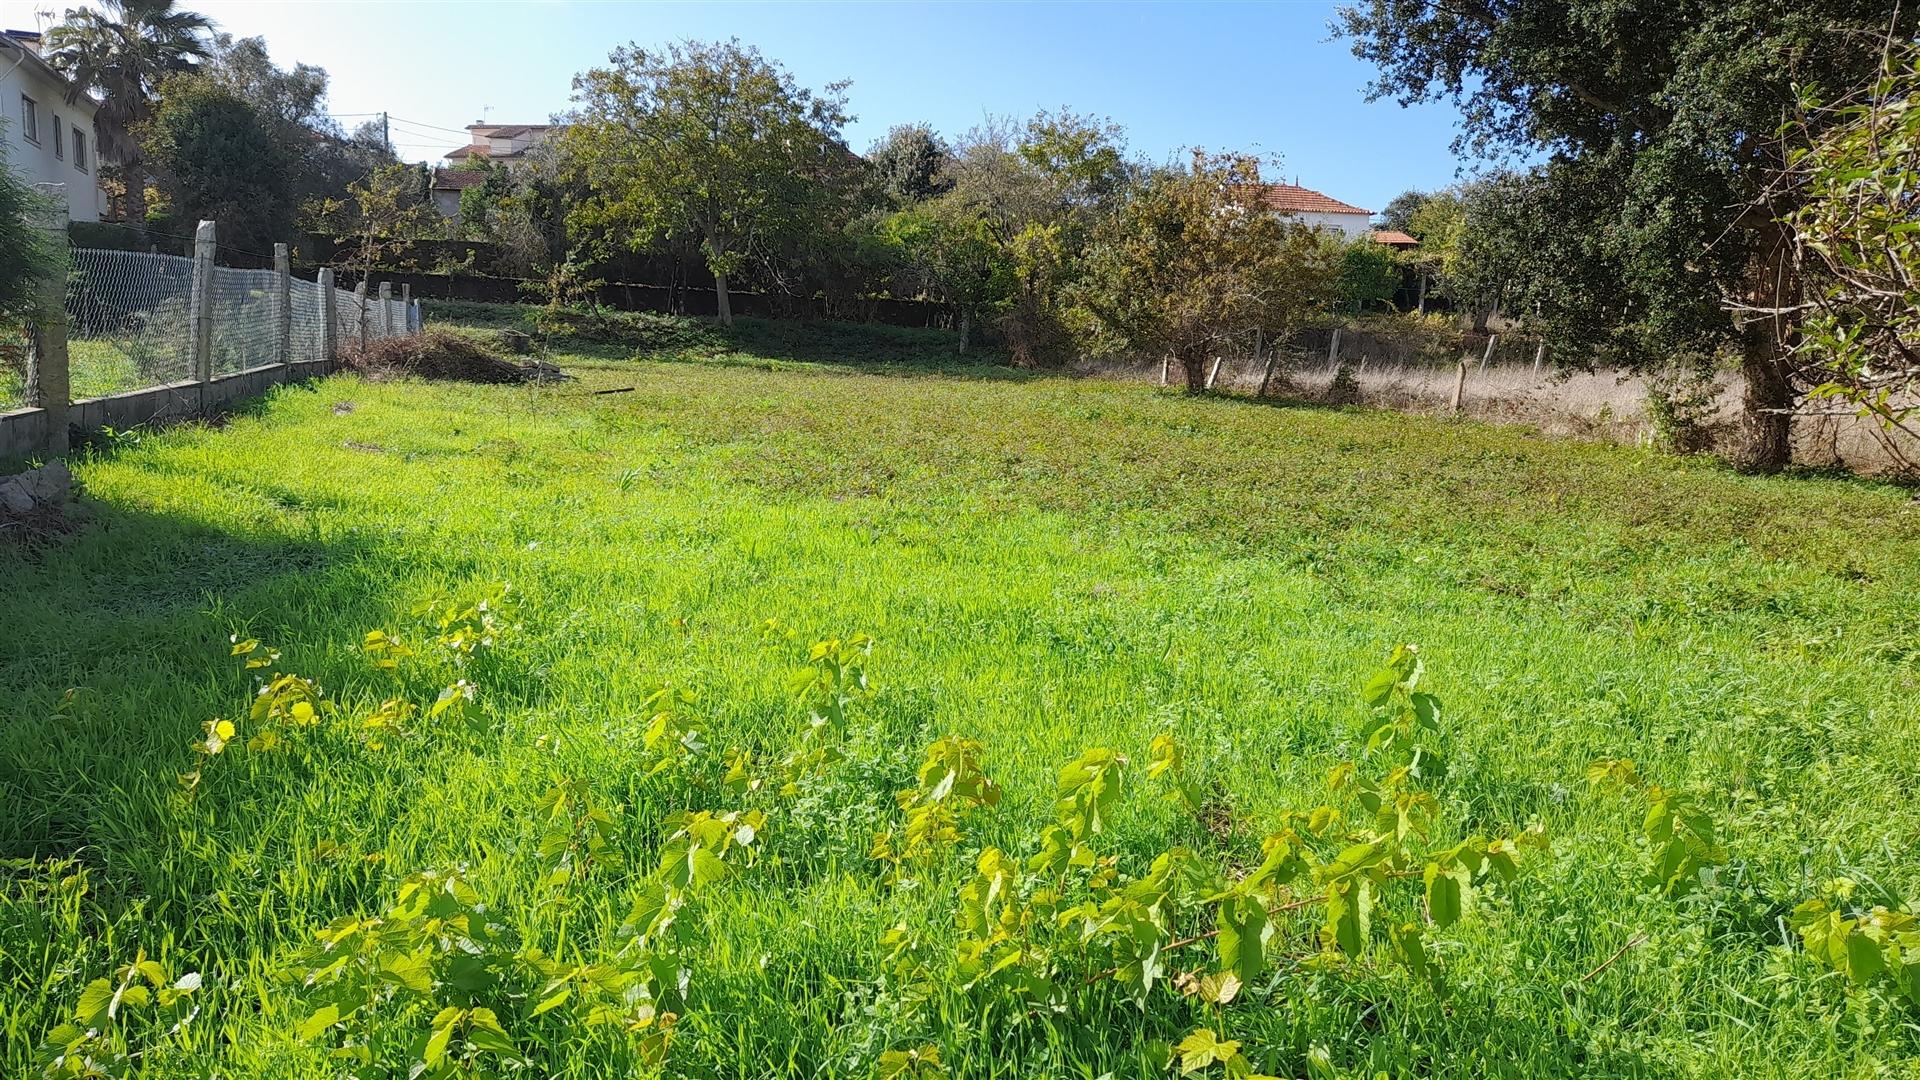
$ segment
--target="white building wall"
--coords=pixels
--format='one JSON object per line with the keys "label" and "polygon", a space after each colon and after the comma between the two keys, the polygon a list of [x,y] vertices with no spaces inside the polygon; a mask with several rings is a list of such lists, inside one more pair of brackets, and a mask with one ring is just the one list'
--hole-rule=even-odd
{"label": "white building wall", "polygon": [[[93,121],[95,109],[85,101],[68,104],[65,83],[46,75],[33,58],[16,65],[22,54],[14,48],[0,48],[0,141],[5,142],[7,167],[33,184],[65,184],[70,218],[79,221],[99,221],[106,204],[97,182],[98,150]],[[39,136],[37,142],[26,139],[22,96],[33,99]],[[84,162],[77,165],[73,137],[76,127],[84,136]],[[60,153],[56,155],[56,116]]]}
{"label": "white building wall", "polygon": [[1314,228],[1339,231],[1347,240],[1369,235],[1375,230],[1369,214],[1341,214],[1321,212],[1294,212],[1290,216],[1304,224]]}

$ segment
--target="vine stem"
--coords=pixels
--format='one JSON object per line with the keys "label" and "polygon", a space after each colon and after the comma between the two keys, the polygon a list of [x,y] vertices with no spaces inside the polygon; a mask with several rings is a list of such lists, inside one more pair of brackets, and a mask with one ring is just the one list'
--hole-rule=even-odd
{"label": "vine stem", "polygon": [[1644,931],[1636,934],[1604,961],[1581,977],[1577,982],[1583,985],[1589,982],[1605,971],[1629,951],[1644,943],[1649,937]]}

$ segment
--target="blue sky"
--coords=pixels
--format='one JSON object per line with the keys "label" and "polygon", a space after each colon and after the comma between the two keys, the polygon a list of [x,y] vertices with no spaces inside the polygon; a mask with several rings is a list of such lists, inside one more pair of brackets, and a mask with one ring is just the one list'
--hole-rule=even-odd
{"label": "blue sky", "polygon": [[[1125,126],[1131,147],[1158,161],[1192,145],[1281,155],[1284,177],[1372,210],[1406,187],[1435,188],[1453,182],[1458,164],[1449,149],[1456,116],[1450,107],[1403,108],[1363,100],[1369,70],[1327,32],[1333,3],[820,3],[653,4],[583,0],[182,0],[239,36],[264,35],[277,62],[300,60],[326,67],[332,78],[330,108],[337,114],[393,113],[393,138],[408,159],[435,158],[462,141],[452,130],[485,117],[494,122],[538,122],[567,107],[572,74],[602,61],[615,44],[736,36],[779,61],[809,87],[851,78],[849,143],[862,151],[891,125],[925,120],[944,133],[961,133],[989,114],[1029,115],[1043,106],[1104,115]],[[0,23],[31,29],[37,9],[64,8],[75,0],[0,0]]]}

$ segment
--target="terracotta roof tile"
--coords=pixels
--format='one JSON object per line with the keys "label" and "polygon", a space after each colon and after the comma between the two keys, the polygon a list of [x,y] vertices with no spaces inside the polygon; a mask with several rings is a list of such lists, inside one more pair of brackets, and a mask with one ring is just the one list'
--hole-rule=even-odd
{"label": "terracotta roof tile", "polygon": [[1280,183],[1261,184],[1261,199],[1269,208],[1280,212],[1309,213],[1352,214],[1371,215],[1371,211],[1347,204],[1316,191],[1295,185]]}
{"label": "terracotta roof tile", "polygon": [[447,190],[458,191],[484,183],[488,173],[479,169],[435,169],[433,177],[432,186],[434,190]]}
{"label": "terracotta roof tile", "polygon": [[1418,244],[1418,240],[1405,232],[1397,230],[1378,230],[1372,233],[1373,241],[1390,246],[1414,246]]}

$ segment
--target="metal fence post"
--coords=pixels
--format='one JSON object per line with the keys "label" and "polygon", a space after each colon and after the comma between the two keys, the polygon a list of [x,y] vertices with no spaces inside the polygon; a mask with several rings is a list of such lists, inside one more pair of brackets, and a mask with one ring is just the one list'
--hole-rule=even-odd
{"label": "metal fence post", "polygon": [[292,347],[292,321],[290,257],[288,245],[284,243],[276,243],[273,248],[274,268],[276,274],[275,293],[276,340],[282,365],[290,370],[293,360]]}
{"label": "metal fence post", "polygon": [[320,343],[320,358],[329,369],[337,356],[337,300],[332,267],[319,269],[316,282],[320,293],[320,316],[321,320]]}
{"label": "metal fence post", "polygon": [[201,220],[196,230],[192,272],[190,308],[192,333],[191,348],[193,379],[203,384],[211,380],[213,369],[212,349],[214,264],[216,249],[216,223],[211,220]]}
{"label": "metal fence post", "polygon": [[51,185],[44,193],[52,197],[41,226],[55,255],[48,273],[40,281],[36,290],[36,314],[31,325],[31,359],[26,388],[26,404],[43,410],[45,420],[45,451],[52,456],[68,452],[68,412],[70,401],[70,381],[67,316],[65,306],[69,252],[67,227],[68,211],[64,185]]}
{"label": "metal fence post", "polygon": [[369,330],[368,319],[367,282],[364,277],[356,284],[354,291],[356,311],[356,333],[358,346],[364,347],[367,343]]}
{"label": "metal fence post", "polygon": [[385,338],[393,336],[392,282],[382,282],[379,287],[378,297],[380,304],[380,337]]}

